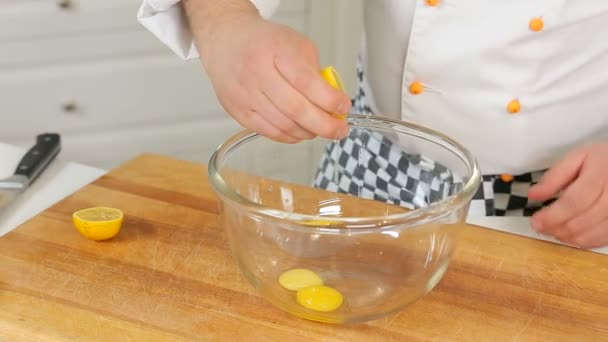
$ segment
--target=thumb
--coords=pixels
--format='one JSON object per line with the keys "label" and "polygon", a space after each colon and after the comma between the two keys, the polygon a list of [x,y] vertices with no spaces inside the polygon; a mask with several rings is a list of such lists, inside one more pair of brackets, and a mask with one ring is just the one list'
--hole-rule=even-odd
{"label": "thumb", "polygon": [[576,179],[583,164],[587,156],[587,151],[583,149],[572,152],[553,167],[548,170],[542,178],[540,182],[534,186],[530,188],[528,195],[531,199],[539,201],[545,201],[553,197]]}

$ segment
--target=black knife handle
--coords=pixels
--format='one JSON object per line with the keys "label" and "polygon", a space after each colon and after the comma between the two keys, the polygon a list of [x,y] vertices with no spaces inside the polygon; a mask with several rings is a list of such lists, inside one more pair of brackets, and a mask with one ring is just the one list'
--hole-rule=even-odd
{"label": "black knife handle", "polygon": [[34,182],[41,172],[46,168],[59,152],[61,148],[60,139],[60,134],[46,133],[37,136],[36,144],[23,156],[16,169],[15,174],[25,176],[28,180],[28,184]]}

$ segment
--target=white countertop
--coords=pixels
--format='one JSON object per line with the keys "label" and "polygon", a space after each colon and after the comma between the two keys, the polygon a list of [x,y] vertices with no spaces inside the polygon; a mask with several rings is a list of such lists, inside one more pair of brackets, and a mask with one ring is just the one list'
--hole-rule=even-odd
{"label": "white countertop", "polygon": [[[29,189],[24,192],[9,208],[0,215],[0,237],[72,193],[106,173],[105,170],[63,160],[60,153],[56,159]],[[519,235],[552,242],[559,243],[554,239],[537,234],[530,226],[528,217],[482,217],[468,220],[469,223]],[[12,175],[18,162],[26,151],[22,148],[0,143],[0,179]],[[608,247],[593,250],[608,255]]]}
{"label": "white countertop", "polygon": [[[524,236],[559,244],[564,244],[551,237],[539,234],[531,228],[529,217],[481,217],[476,219],[470,218],[467,221],[468,223],[518,235]],[[602,248],[594,249],[592,251],[608,255],[608,247],[604,247]]]}
{"label": "white countertop", "polygon": [[[60,151],[58,156],[30,187],[24,192],[8,207],[0,214],[0,236],[5,234],[85,185],[107,172],[104,170],[62,160]],[[25,149],[5,144],[0,142],[0,179],[11,176],[15,170],[17,164],[25,153]],[[31,145],[35,143],[34,138]]]}

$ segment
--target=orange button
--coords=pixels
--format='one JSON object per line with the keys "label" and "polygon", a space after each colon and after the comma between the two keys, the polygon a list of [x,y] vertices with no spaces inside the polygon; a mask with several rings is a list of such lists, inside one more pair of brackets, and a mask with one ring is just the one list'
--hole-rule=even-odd
{"label": "orange button", "polygon": [[539,17],[534,17],[536,18],[532,18],[529,23],[529,28],[533,31],[537,32],[542,30],[544,27],[544,23],[543,19]]}
{"label": "orange button", "polygon": [[512,99],[508,104],[507,108],[510,113],[514,114],[519,113],[521,109],[521,105],[518,99]]}
{"label": "orange button", "polygon": [[500,177],[503,182],[508,183],[513,181],[514,180],[514,176],[510,174],[502,174]]}
{"label": "orange button", "polygon": [[412,94],[417,95],[423,92],[424,91],[424,87],[422,83],[418,81],[416,81],[411,83],[409,89]]}
{"label": "orange button", "polygon": [[437,6],[440,2],[440,0],[426,0],[427,5],[432,6]]}

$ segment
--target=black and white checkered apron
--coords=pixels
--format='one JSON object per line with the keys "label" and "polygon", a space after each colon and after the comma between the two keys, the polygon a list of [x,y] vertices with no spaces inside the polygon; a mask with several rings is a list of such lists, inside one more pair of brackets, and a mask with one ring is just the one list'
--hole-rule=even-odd
{"label": "black and white checkered apron", "polygon": [[[350,194],[364,198],[378,200],[412,209],[422,208],[459,191],[462,187],[462,181],[447,168],[422,155],[409,153],[393,142],[390,138],[379,133],[353,129],[347,138],[328,144],[314,179],[314,186],[331,191]],[[552,201],[543,203],[529,200],[527,194],[530,187],[539,181],[545,171],[538,171],[514,176],[512,180],[506,182],[498,175],[483,175],[482,182],[470,204],[469,217],[487,216],[529,216]],[[373,115],[363,85],[366,81],[361,61],[357,65],[358,87],[357,93],[353,101],[353,113]]]}

